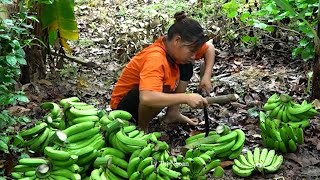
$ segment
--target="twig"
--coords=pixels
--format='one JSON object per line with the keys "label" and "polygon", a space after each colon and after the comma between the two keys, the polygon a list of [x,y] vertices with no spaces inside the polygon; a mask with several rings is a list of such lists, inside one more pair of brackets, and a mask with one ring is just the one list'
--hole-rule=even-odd
{"label": "twig", "polygon": [[79,58],[75,57],[68,56],[64,54],[59,54],[53,51],[51,51],[51,55],[52,54],[56,56],[59,56],[63,58],[67,59],[73,62],[80,64],[84,66],[91,67],[96,67],[97,65],[96,63],[92,62],[86,62],[83,60]]}

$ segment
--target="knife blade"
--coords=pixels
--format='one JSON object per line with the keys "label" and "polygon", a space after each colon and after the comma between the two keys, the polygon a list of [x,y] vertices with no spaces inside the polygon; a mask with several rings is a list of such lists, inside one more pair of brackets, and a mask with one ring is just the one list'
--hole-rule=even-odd
{"label": "knife blade", "polygon": [[205,137],[207,137],[209,133],[209,119],[207,109],[207,107],[205,107],[203,108],[205,123]]}

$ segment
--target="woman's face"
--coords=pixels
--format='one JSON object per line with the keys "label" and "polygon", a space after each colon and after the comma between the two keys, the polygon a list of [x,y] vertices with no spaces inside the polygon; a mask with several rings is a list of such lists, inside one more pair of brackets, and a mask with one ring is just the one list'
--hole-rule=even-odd
{"label": "woman's face", "polygon": [[177,64],[185,64],[190,63],[194,61],[196,56],[196,52],[198,51],[199,47],[196,47],[192,45],[192,42],[186,42],[181,40],[181,38],[175,40],[174,47],[174,55],[173,55],[175,60]]}

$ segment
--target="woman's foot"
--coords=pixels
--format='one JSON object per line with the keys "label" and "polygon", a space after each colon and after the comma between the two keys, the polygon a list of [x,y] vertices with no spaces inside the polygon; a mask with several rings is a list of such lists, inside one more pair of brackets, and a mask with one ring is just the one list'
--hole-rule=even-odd
{"label": "woman's foot", "polygon": [[196,118],[189,118],[185,116],[180,113],[177,115],[166,115],[163,120],[163,122],[170,124],[168,123],[183,123],[188,124],[194,126],[198,125],[199,124],[199,120]]}

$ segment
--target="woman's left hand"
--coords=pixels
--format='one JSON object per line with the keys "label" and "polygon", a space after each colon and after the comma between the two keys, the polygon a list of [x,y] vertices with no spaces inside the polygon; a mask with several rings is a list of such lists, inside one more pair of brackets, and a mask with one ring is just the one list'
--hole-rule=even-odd
{"label": "woman's left hand", "polygon": [[205,93],[207,95],[209,95],[212,89],[211,79],[209,78],[203,77],[200,82],[199,87],[198,86],[199,91]]}

